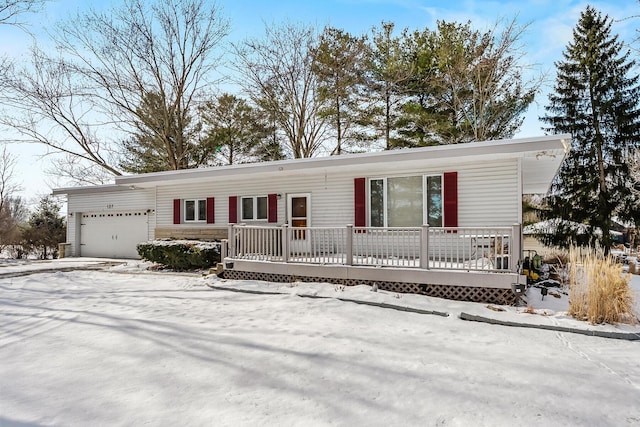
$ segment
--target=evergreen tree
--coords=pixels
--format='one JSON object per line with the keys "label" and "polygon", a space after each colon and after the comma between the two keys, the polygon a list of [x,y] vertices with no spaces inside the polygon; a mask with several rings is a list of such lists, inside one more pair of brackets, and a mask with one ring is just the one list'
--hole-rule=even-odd
{"label": "evergreen tree", "polygon": [[569,133],[572,137],[572,149],[564,162],[547,198],[548,209],[545,213],[546,218],[561,218],[565,225],[548,243],[564,246],[578,242],[579,236],[572,231],[571,223],[585,224],[588,236],[594,239],[598,234],[595,229],[600,229],[602,246],[607,253],[611,244],[612,215],[620,215],[623,219],[631,217],[634,213],[621,208],[630,205],[633,196],[629,160],[631,154],[635,153],[639,145],[640,123],[638,100],[640,93],[637,74],[631,74],[635,63],[629,59],[629,51],[623,50],[623,44],[611,31],[612,21],[608,16],[604,17],[591,6],[587,6],[573,32],[573,38],[563,54],[563,60],[556,63],[558,71],[554,92],[549,95],[550,104],[546,108],[547,114],[543,119],[550,126],[545,130],[555,133]]}
{"label": "evergreen tree", "polygon": [[372,33],[371,51],[367,65],[367,90],[375,104],[371,111],[373,124],[375,128],[376,136],[382,139],[387,150],[403,146],[396,132],[398,126],[397,122],[401,112],[401,104],[407,99],[403,93],[403,86],[411,77],[411,71],[404,52],[401,38],[393,35],[394,24],[389,22],[383,22],[381,28],[373,28]]}
{"label": "evergreen tree", "polygon": [[265,118],[268,135],[266,139],[256,149],[256,154],[258,161],[262,161],[285,160],[287,156],[284,150],[287,145],[285,141],[286,137],[279,127],[278,122],[279,111],[275,110],[272,102],[263,98],[256,99],[256,107],[261,111]]}
{"label": "evergreen tree", "polygon": [[349,148],[366,140],[367,136],[362,130],[361,125],[365,124],[368,109],[362,97],[364,82],[364,66],[367,56],[368,48],[364,37],[356,37],[340,29],[326,27],[321,35],[317,49],[313,49],[314,63],[313,70],[318,79],[318,96],[323,105],[318,114],[327,118],[327,125],[332,128],[336,144],[331,153],[338,155]]}
{"label": "evergreen tree", "polygon": [[44,197],[40,202],[35,212],[31,214],[23,233],[24,240],[28,245],[38,251],[38,255],[40,259],[46,259],[50,256],[56,259],[58,252],[58,244],[65,241],[66,237],[66,227],[64,219],[60,215],[60,207],[51,197]]}
{"label": "evergreen tree", "polygon": [[440,94],[439,89],[434,83],[438,77],[439,72],[435,48],[436,34],[427,29],[415,31],[411,33],[405,30],[402,37],[403,49],[410,72],[410,77],[402,83],[402,91],[406,96],[406,101],[402,104],[401,113],[396,123],[399,137],[395,145],[405,147],[414,147],[434,145],[441,143],[435,136],[441,126],[451,127],[449,115],[438,109],[435,101]]}
{"label": "evergreen tree", "polygon": [[521,61],[523,55],[518,42],[525,29],[512,20],[502,27],[500,20],[493,28],[486,31],[475,30],[469,21],[463,24],[438,21],[436,31],[422,30],[403,34],[402,40],[410,77],[401,84],[406,101],[402,105],[402,114],[397,122],[404,146],[420,146],[511,138],[523,122],[523,114],[531,103],[540,83],[523,77],[525,66]]}
{"label": "evergreen tree", "polygon": [[256,152],[260,146],[269,143],[270,130],[264,114],[250,105],[243,99],[231,94],[223,94],[213,102],[209,102],[202,108],[202,114],[207,134],[207,145],[217,153],[218,160],[221,164],[228,165],[250,162],[258,157]]}

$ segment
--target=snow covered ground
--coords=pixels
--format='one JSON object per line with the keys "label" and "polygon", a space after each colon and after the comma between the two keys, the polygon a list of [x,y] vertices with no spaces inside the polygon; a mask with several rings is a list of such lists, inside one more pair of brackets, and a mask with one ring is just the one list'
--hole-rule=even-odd
{"label": "snow covered ground", "polygon": [[[525,314],[522,308],[508,307],[503,313],[491,310],[485,305],[374,291],[364,286],[349,288],[324,284],[284,284],[232,281],[189,274],[154,273],[140,270],[145,265],[135,262],[102,270],[52,271],[64,267],[97,266],[101,260],[67,260],[44,263],[0,263],[0,426],[139,425],[451,425],[456,426],[571,425],[640,425],[640,343],[545,330],[499,326],[460,320],[460,312],[523,322],[640,333],[640,326],[592,326],[570,319],[562,312],[565,299],[531,293],[529,303],[540,315]],[[343,301],[337,298],[369,301],[451,313],[448,317],[407,312]],[[279,292],[275,295],[243,293],[234,290]],[[633,283],[640,302],[640,280],[635,275]],[[304,298],[300,295],[313,295],[327,298]],[[206,285],[231,288],[223,291]],[[34,274],[18,275],[37,268]]]}

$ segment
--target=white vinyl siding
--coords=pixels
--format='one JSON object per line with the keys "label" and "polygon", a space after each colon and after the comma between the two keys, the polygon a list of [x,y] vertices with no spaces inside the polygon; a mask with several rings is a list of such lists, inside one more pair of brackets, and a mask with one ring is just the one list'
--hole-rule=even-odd
{"label": "white vinyl siding", "polygon": [[[520,222],[519,214],[521,200],[518,175],[518,164],[516,159],[485,161],[472,164],[447,164],[440,167],[421,168],[415,167],[405,169],[399,164],[379,165],[346,170],[314,171],[287,176],[252,177],[237,176],[216,180],[215,186],[208,182],[163,186],[157,188],[157,226],[173,226],[172,200],[178,197],[195,198],[208,192],[216,197],[215,212],[216,226],[226,225],[228,221],[228,196],[237,196],[240,201],[243,195],[277,193],[283,196],[278,201],[278,226],[286,222],[286,194],[299,193],[311,193],[312,226],[342,226],[354,223],[354,178],[363,177],[371,178],[383,176],[393,176],[402,167],[402,175],[435,175],[454,171],[458,173],[458,226],[505,226]],[[242,221],[240,208],[237,220]]]}
{"label": "white vinyl siding", "polygon": [[497,162],[480,165],[472,165],[458,169],[458,220],[459,226],[506,226],[521,222],[521,208],[522,198],[520,190],[520,181],[518,177],[518,164],[517,159]]}

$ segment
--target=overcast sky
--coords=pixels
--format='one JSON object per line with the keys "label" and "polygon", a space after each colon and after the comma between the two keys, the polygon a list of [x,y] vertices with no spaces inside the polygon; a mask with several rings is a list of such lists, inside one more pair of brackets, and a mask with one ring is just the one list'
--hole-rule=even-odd
{"label": "overcast sky", "polygon": [[[523,40],[526,60],[535,75],[547,74],[547,85],[527,113],[523,127],[516,137],[543,135],[538,117],[544,113],[543,107],[547,102],[546,92],[552,87],[555,74],[552,63],[560,59],[581,11],[589,4],[616,20],[613,29],[624,40],[630,42],[635,36],[635,29],[640,27],[640,6],[637,0],[605,0],[601,1],[551,0],[492,1],[476,0],[459,1],[451,0],[218,0],[222,13],[231,21],[231,33],[227,41],[236,42],[248,37],[261,37],[267,24],[289,21],[314,24],[319,28],[328,25],[344,29],[354,34],[364,34],[383,21],[394,22],[399,30],[406,27],[413,29],[434,28],[437,20],[465,22],[469,20],[476,29],[487,29],[499,19],[510,20],[516,16],[520,24],[530,24]],[[39,157],[46,152],[45,146],[21,146],[11,145],[9,150],[18,157],[19,167],[15,178],[24,189],[23,196],[29,199],[49,193],[51,188],[61,184],[42,172],[49,165],[49,159]],[[40,43],[46,43],[45,27],[49,24],[65,18],[71,13],[92,6],[108,7],[108,3],[74,0],[54,1],[41,13],[23,17]],[[32,41],[31,37],[19,29],[0,25],[0,53],[20,59]]]}

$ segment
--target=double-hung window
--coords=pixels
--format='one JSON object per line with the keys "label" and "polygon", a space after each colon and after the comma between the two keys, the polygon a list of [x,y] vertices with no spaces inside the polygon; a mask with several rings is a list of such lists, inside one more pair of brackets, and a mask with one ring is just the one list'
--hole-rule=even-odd
{"label": "double-hung window", "polygon": [[369,224],[373,227],[416,227],[427,223],[432,226],[442,226],[443,222],[442,195],[442,175],[430,175],[428,176],[416,176],[375,178],[369,180]]}
{"label": "double-hung window", "polygon": [[206,204],[206,199],[185,199],[184,202],[184,218],[185,222],[201,222],[206,221],[206,213],[207,209]]}
{"label": "double-hung window", "polygon": [[243,221],[262,220],[267,220],[268,216],[268,200],[267,196],[251,196],[247,197],[242,197],[241,200],[241,217]]}

